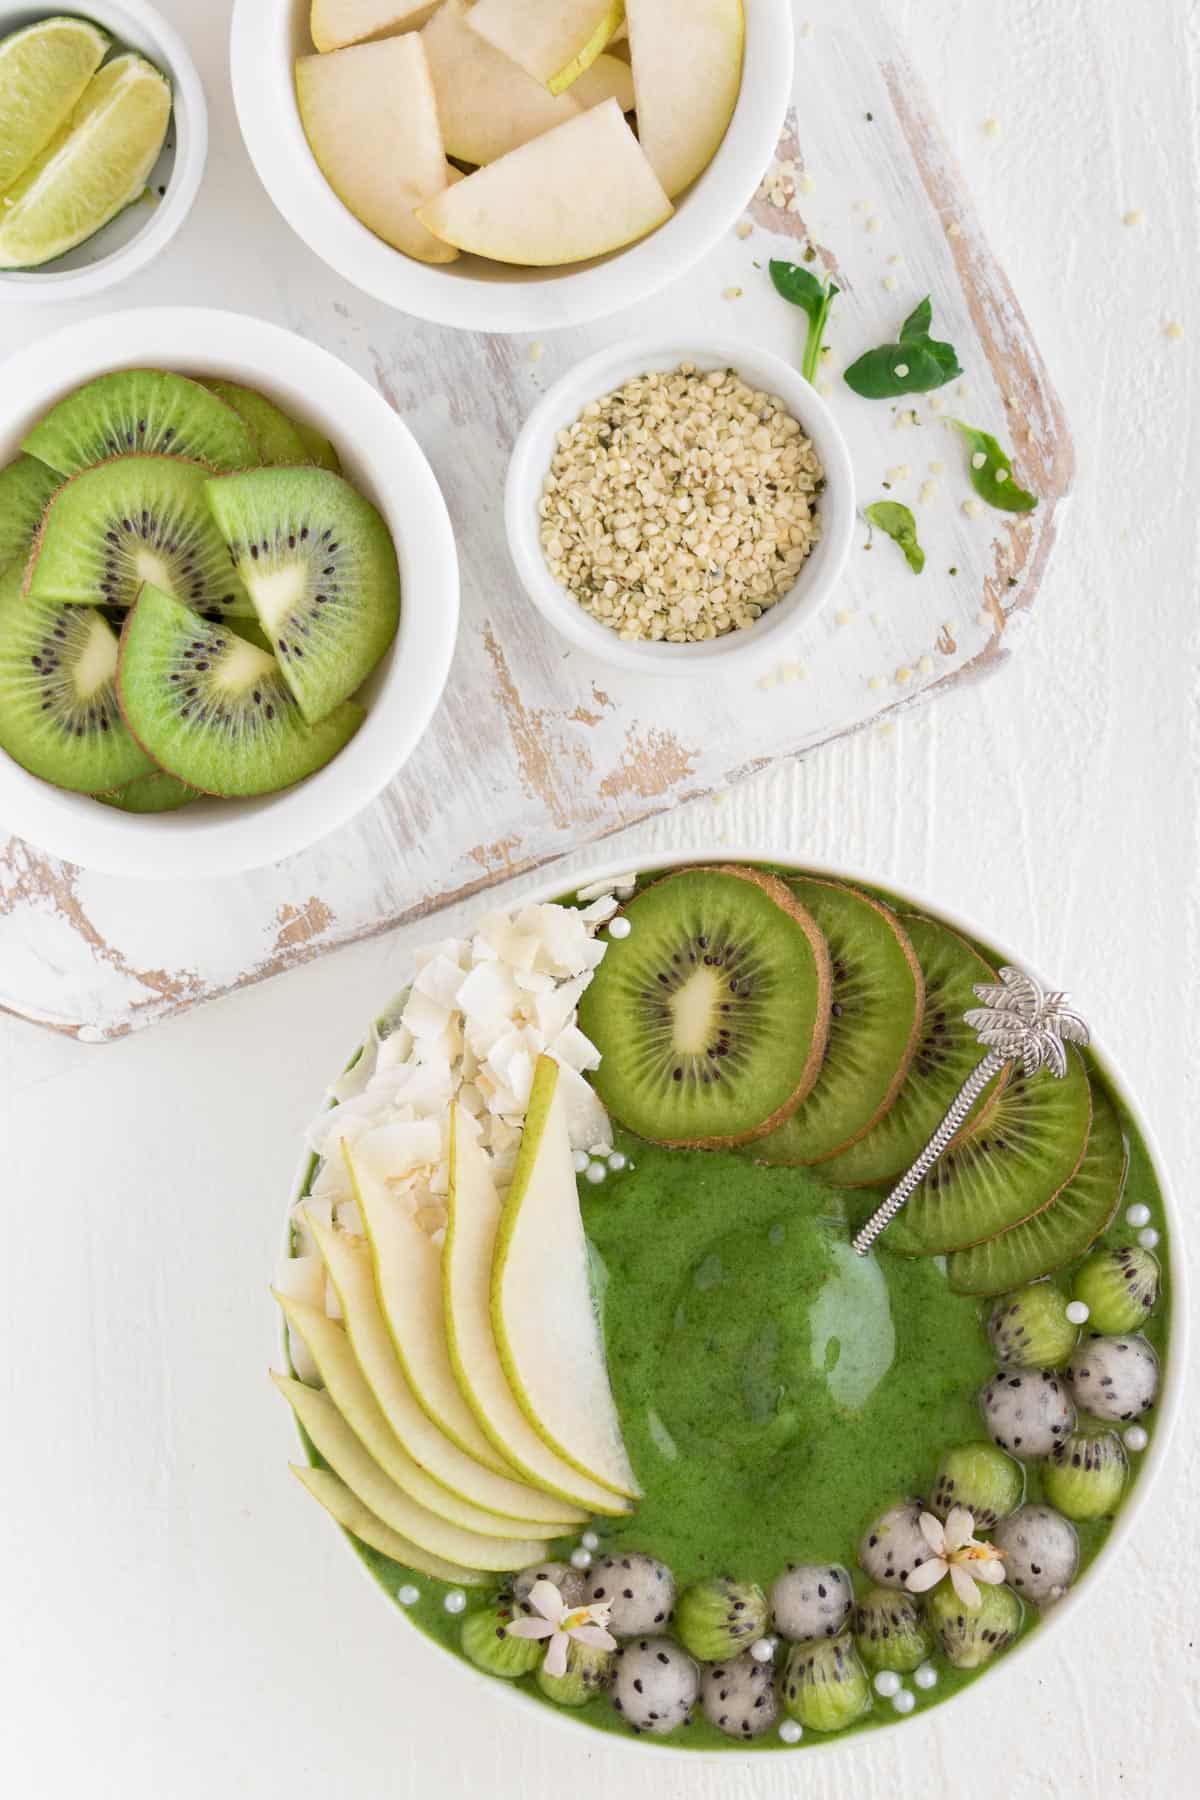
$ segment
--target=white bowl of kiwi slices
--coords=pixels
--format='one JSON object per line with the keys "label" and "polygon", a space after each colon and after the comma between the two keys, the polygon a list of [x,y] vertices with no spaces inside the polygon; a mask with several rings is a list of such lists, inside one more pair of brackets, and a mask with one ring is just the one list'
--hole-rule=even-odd
{"label": "white bowl of kiwi slices", "polygon": [[0,435],[0,822],[56,856],[115,875],[190,880],[258,867],[296,853],[353,817],[400,771],[433,715],[449,671],[457,630],[459,587],[453,531],[435,476],[405,425],[366,382],[327,352],[280,328],[242,315],[190,308],[120,313],[72,327],[17,353],[0,371],[7,409]]}

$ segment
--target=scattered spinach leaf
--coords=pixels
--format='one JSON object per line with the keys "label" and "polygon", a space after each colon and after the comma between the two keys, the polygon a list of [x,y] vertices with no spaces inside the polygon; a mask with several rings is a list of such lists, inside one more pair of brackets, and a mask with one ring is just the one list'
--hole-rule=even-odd
{"label": "scattered spinach leaf", "polygon": [[954,346],[931,338],[932,300],[927,296],[911,313],[901,327],[897,342],[867,352],[845,371],[844,378],[853,391],[865,398],[886,398],[933,391],[963,373]]}
{"label": "scattered spinach leaf", "polygon": [[864,508],[864,516],[872,526],[877,527],[899,546],[913,572],[919,575],[925,566],[925,553],[918,541],[916,519],[910,508],[903,504],[891,501],[878,501]]}
{"label": "scattered spinach leaf", "polygon": [[831,281],[822,281],[809,270],[783,260],[772,260],[769,266],[773,284],[782,298],[802,309],[808,316],[809,324],[801,372],[810,383],[814,381],[820,357],[825,330],[833,300],[840,291]]}
{"label": "scattered spinach leaf", "polygon": [[1037,507],[1039,498],[1019,487],[1013,479],[1012,463],[994,436],[957,420],[952,420],[967,446],[969,476],[975,491],[990,505],[1002,511],[1026,514]]}

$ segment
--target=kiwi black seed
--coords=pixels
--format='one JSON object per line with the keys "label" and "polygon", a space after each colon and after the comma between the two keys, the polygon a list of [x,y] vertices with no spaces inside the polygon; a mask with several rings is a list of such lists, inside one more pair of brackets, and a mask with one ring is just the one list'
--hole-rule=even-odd
{"label": "kiwi black seed", "polygon": [[275,791],[310,775],[335,756],[362,723],[363,711],[348,701],[316,727],[305,723],[273,658],[223,626],[200,619],[177,600],[147,585],[128,615],[121,641],[118,680],[121,708],[134,735],[158,765],[195,790],[232,798]]}
{"label": "kiwi black seed", "polygon": [[0,574],[15,562],[23,570],[29,556],[47,505],[61,484],[61,477],[31,456],[20,455],[0,471]]}
{"label": "kiwi black seed", "polygon": [[828,950],[819,927],[782,880],[741,866],[681,870],[640,891],[621,911],[630,935],[610,938],[606,955],[581,1002],[580,1026],[602,1052],[594,1084],[609,1112],[637,1134],[671,1145],[713,1146],[746,1142],[776,1127],[807,1096],[819,1072],[827,1038],[832,977]]}
{"label": "kiwi black seed", "polygon": [[1102,1084],[1093,1077],[1091,1126],[1084,1158],[1073,1180],[1057,1195],[1052,1204],[1028,1220],[950,1257],[948,1267],[949,1284],[956,1292],[983,1296],[1008,1292],[1077,1260],[1109,1225],[1121,1202],[1128,1166],[1128,1146],[1116,1107]]}
{"label": "kiwi black seed", "polygon": [[264,395],[235,383],[219,379],[204,379],[204,385],[237,413],[254,438],[258,452],[256,461],[269,465],[296,465],[309,460],[302,437],[294,422],[278,407]]}
{"label": "kiwi black seed", "polygon": [[66,477],[91,465],[120,455],[145,454],[178,456],[203,462],[218,471],[252,466],[257,460],[257,446],[246,424],[224,401],[194,380],[165,371],[134,369],[104,374],[72,392],[47,413],[25,438],[22,448]]}
{"label": "kiwi black seed", "polygon": [[972,946],[947,927],[921,917],[904,915],[900,921],[917,956],[924,978],[925,1001],[920,1031],[906,1079],[888,1110],[865,1135],[822,1165],[822,1178],[841,1186],[874,1186],[902,1175],[928,1142],[968,1073],[978,1064],[980,1054],[975,1033],[964,1021],[965,1012],[976,1005],[975,984],[996,981],[996,973]]}
{"label": "kiwi black seed", "polygon": [[261,469],[209,482],[208,503],[300,710],[311,723],[319,720],[356,691],[392,643],[400,616],[400,577],[395,549],[387,527],[375,507],[339,476],[327,470],[309,466]]}
{"label": "kiwi black seed", "polygon": [[95,609],[63,607],[25,597],[18,564],[0,578],[0,747],[28,771],[57,786],[79,792],[96,793],[117,787],[153,767],[122,722],[116,696],[117,638],[108,624]]}
{"label": "kiwi black seed", "polygon": [[53,499],[44,518],[26,584],[33,597],[65,603],[127,608],[145,581],[175,596],[199,613],[212,618],[253,613],[253,608],[209,512],[205,497],[207,471],[199,464],[163,456],[128,456],[97,465],[70,479]]}
{"label": "kiwi black seed", "polygon": [[908,937],[894,912],[855,888],[807,876],[789,881],[790,888],[816,921],[828,942],[832,968],[831,1020],[825,1057],[813,1091],[783,1125],[756,1144],[756,1155],[766,1162],[800,1166],[818,1163],[862,1137],[889,1109],[906,1077],[918,1040],[924,1007],[924,983],[919,963]]}

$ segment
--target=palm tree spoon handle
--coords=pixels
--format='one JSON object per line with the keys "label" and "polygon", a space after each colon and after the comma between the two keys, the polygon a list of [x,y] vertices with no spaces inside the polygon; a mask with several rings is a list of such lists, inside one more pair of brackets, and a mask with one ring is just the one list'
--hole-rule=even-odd
{"label": "palm tree spoon handle", "polygon": [[1057,1079],[1064,1079],[1069,1066],[1065,1044],[1088,1045],[1089,1033],[1085,1023],[1070,1007],[1066,993],[1045,990],[1034,978],[1009,965],[1000,969],[999,985],[980,984],[973,989],[981,1005],[964,1013],[964,1021],[975,1030],[985,1056],[963,1083],[943,1119],[920,1155],[853,1239],[852,1249],[864,1257],[947,1149],[981,1094],[1010,1064],[1020,1061],[1028,1078],[1045,1069]]}

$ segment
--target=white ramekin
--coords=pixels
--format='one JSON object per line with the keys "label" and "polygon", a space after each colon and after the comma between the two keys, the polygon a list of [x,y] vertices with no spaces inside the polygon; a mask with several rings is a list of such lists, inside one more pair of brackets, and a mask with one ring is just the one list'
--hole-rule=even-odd
{"label": "white ramekin", "polygon": [[[78,12],[111,33],[117,47],[138,50],[170,78],[173,92],[173,113],[165,150],[151,178],[151,186],[164,185],[167,192],[153,206],[133,204],[85,243],[40,271],[0,271],[0,303],[24,304],[73,301],[92,297],[145,267],[175,236],[192,208],[204,172],[208,140],[206,102],[198,73],[181,35],[145,0],[88,0]],[[54,6],[30,6],[27,0],[0,0],[0,37],[53,14]],[[57,10],[66,13],[75,10],[66,5]]]}
{"label": "white ramekin", "polygon": [[235,0],[232,30],[232,76],[239,121],[250,156],[272,200],[296,233],[347,281],[397,309],[444,325],[488,332],[545,332],[607,316],[656,292],[694,265],[736,221],[753,194],[775,152],[791,92],[793,61],[792,0],[746,0],[745,64],[739,101],[724,142],[706,171],[679,201],[673,218],[642,242],[602,259],[554,274],[505,268],[470,256],[440,267],[426,266],[392,249],[358,222],[335,196],[312,157],[299,117],[292,70],[296,56],[311,51],[308,0]]}
{"label": "white ramekin", "polygon": [[163,307],[97,317],[42,339],[0,365],[4,410],[0,426],[0,467],[17,454],[22,437],[54,401],[97,374],[124,367],[160,367],[198,375],[221,375],[257,388],[331,438],[342,460],[345,474],[381,511],[396,543],[404,592],[398,637],[364,690],[367,719],[345,749],[314,776],[279,794],[235,802],[202,798],[173,813],[135,817],[32,777],[0,751],[0,821],[9,831],[66,860],[114,875],[159,879],[194,879],[228,875],[279,861],[317,841],[358,813],[397,775],[423,735],[444,690],[456,639],[459,603],[458,561],[450,517],[431,469],[407,427],[367,382],[332,355],[291,332],[248,316],[214,310]]}

